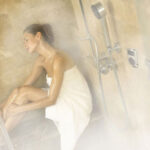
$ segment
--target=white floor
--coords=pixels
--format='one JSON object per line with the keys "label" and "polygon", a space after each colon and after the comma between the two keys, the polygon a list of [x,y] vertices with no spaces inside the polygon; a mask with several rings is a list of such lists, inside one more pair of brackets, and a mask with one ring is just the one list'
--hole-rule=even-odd
{"label": "white floor", "polygon": [[[29,112],[27,115],[22,121],[10,134],[10,136],[15,147],[15,150],[60,150],[60,143],[59,134],[55,126],[52,121],[45,119],[43,118],[44,112],[42,109],[40,112],[35,111],[33,112]],[[97,116],[95,119],[94,116],[88,127],[80,138],[76,146],[75,150],[142,150],[139,145],[138,139],[135,133],[131,128],[125,129],[118,129],[117,127],[110,125],[106,124],[103,117]],[[7,146],[2,146],[4,147],[0,147],[0,150],[7,150]]]}

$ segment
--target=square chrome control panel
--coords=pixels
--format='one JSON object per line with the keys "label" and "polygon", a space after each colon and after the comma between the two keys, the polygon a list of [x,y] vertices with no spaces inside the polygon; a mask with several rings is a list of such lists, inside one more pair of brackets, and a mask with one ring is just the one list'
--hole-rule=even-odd
{"label": "square chrome control panel", "polygon": [[138,58],[136,49],[128,48],[127,50],[128,60],[130,65],[135,68],[138,68]]}

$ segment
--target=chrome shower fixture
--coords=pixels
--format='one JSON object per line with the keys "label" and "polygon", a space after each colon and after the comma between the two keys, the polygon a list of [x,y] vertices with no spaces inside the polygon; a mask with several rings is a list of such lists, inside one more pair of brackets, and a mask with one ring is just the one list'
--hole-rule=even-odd
{"label": "chrome shower fixture", "polygon": [[106,11],[102,4],[99,2],[97,3],[92,5],[91,8],[93,12],[96,17],[101,23],[101,25],[105,42],[105,43],[107,50],[108,54],[108,58],[104,58],[104,59],[99,58],[98,62],[99,66],[99,73],[101,73],[108,74],[106,73],[110,71],[110,68],[113,71],[115,79],[117,84],[118,90],[119,91],[121,100],[124,108],[124,113],[125,111],[127,119],[128,121],[126,122],[129,122],[129,119],[127,107],[125,101],[122,90],[119,79],[116,67],[117,66],[114,59],[112,55],[112,52],[117,51],[118,53],[121,49],[119,42],[115,43],[115,44],[113,47],[112,44],[111,37],[110,37],[108,25],[106,17]]}
{"label": "chrome shower fixture", "polygon": [[114,43],[113,52],[114,50],[119,53],[120,51],[121,53],[121,47],[119,42],[115,42],[117,43]]}
{"label": "chrome shower fixture", "polygon": [[148,58],[146,58],[145,61],[146,66],[150,69],[150,59]]}
{"label": "chrome shower fixture", "polygon": [[96,17],[97,18],[100,20],[102,27],[104,37],[107,49],[109,52],[112,51],[112,45],[109,33],[109,31],[106,18],[106,13],[105,9],[100,2],[98,3],[97,3],[91,6],[91,10],[92,9],[94,14]]}
{"label": "chrome shower fixture", "polygon": [[91,8],[93,12],[97,19],[99,19],[101,22],[104,35],[105,41],[107,48],[108,51],[110,52],[114,51],[119,52],[121,51],[120,43],[118,42],[114,43],[112,47],[112,43],[110,38],[109,31],[106,18],[106,11],[102,4],[99,2],[97,3],[92,5]]}
{"label": "chrome shower fixture", "polygon": [[97,3],[92,5],[91,8],[97,18],[100,19],[106,15],[105,9],[100,2]]}
{"label": "chrome shower fixture", "polygon": [[137,68],[138,68],[138,60],[137,51],[135,49],[129,48],[127,49],[128,59],[128,60],[132,67]]}
{"label": "chrome shower fixture", "polygon": [[117,64],[116,64],[114,59],[110,59],[110,57],[109,56],[105,56],[100,58],[99,59],[99,65],[100,71],[102,74],[106,74],[110,72],[108,71],[112,71],[114,68],[114,66],[116,70],[117,68]]}

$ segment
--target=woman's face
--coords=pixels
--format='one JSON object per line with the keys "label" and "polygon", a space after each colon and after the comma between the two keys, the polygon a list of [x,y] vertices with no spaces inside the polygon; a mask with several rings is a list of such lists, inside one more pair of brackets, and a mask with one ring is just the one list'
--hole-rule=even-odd
{"label": "woman's face", "polygon": [[28,52],[30,53],[34,52],[37,47],[37,46],[39,42],[36,37],[36,36],[30,33],[25,32],[24,35],[24,45]]}

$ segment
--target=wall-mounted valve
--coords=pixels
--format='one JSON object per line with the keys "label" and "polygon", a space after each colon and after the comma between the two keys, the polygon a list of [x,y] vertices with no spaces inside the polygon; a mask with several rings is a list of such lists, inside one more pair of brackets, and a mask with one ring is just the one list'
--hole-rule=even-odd
{"label": "wall-mounted valve", "polygon": [[102,57],[99,59],[99,63],[100,71],[102,74],[106,74],[110,72],[109,71],[113,70],[115,66],[115,69],[117,69],[117,64],[116,64],[114,59],[110,59],[110,57],[108,56],[103,56],[105,57]]}

